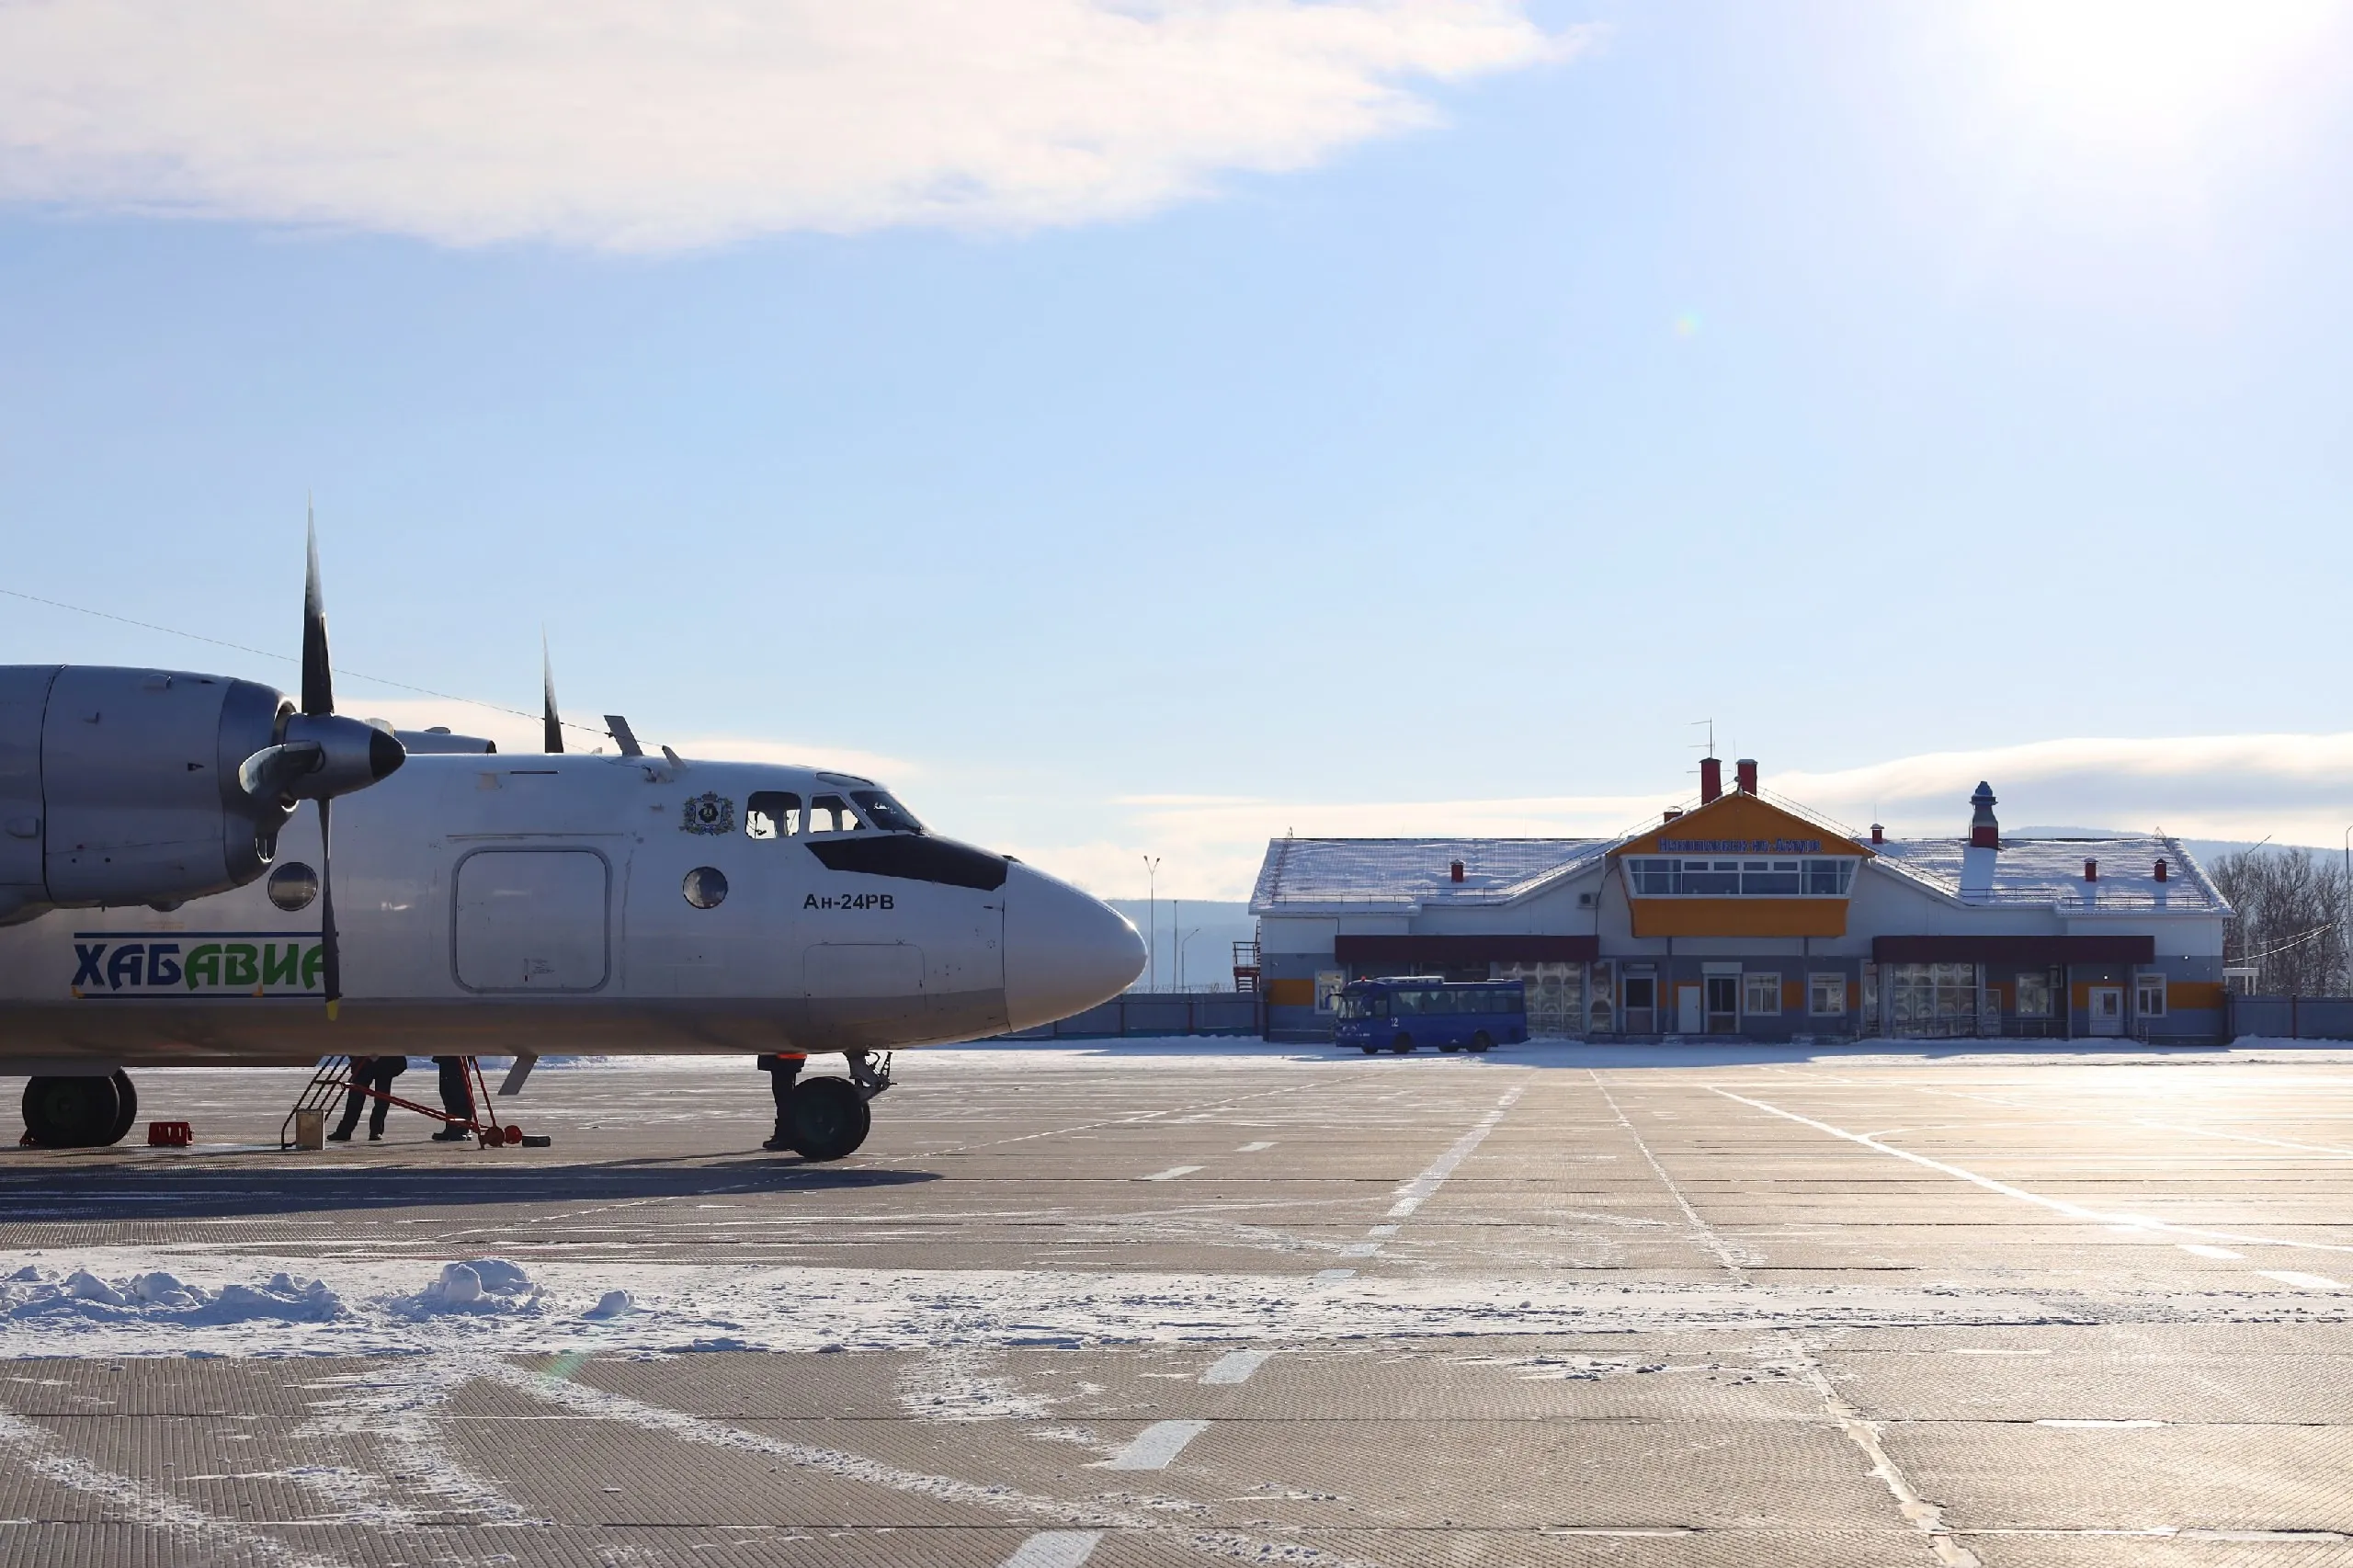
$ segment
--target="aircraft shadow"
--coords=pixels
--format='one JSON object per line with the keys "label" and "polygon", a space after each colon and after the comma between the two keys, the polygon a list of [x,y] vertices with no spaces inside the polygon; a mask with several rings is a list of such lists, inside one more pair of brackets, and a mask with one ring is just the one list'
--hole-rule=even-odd
{"label": "aircraft shadow", "polygon": [[184,1159],[164,1164],[109,1162],[41,1168],[33,1161],[60,1152],[27,1150],[23,1158],[0,1158],[0,1212],[11,1227],[75,1223],[167,1223],[177,1221],[425,1208],[439,1210],[756,1195],[769,1192],[854,1191],[923,1184],[942,1179],[938,1172],[819,1164],[775,1155],[688,1165],[656,1159],[628,1159],[581,1165],[499,1166],[500,1155],[487,1151],[460,1153],[480,1165],[447,1169],[388,1165],[374,1170],[258,1169],[245,1164],[206,1170]]}

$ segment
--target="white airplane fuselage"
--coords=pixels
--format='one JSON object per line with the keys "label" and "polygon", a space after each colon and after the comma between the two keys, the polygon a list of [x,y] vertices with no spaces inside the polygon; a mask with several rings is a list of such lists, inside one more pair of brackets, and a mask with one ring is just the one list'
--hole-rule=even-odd
{"label": "white airplane fuselage", "polygon": [[345,996],[331,1022],[320,991],[321,904],[301,902],[300,867],[321,867],[316,812],[305,807],[283,831],[269,877],[165,911],[143,907],[57,910],[0,930],[0,1074],[90,1074],[142,1065],[294,1065],[333,1054],[667,1054],[889,1050],[987,1036],[1065,1017],[1120,993],[1143,965],[1133,926],[1083,892],[1010,859],[926,834],[884,831],[891,812],[858,808],[865,826],[806,808],[879,787],[844,775],[775,766],[597,756],[424,755],[334,809],[333,892]]}

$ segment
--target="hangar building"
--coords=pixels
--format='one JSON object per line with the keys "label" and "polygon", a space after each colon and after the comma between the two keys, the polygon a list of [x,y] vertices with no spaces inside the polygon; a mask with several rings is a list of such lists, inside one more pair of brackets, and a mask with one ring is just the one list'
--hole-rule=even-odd
{"label": "hangar building", "polygon": [[1259,923],[1259,972],[1270,1039],[1328,1039],[1332,993],[1349,979],[1407,973],[1524,979],[1534,1035],[1635,1040],[1712,1035],[1771,1041],[1872,1037],[2221,1038],[2225,1028],[2222,959],[2227,902],[2178,841],[2167,835],[2004,838],[1990,787],[1979,784],[1962,834],[1906,841],[1844,830],[1800,805],[1759,790],[1755,762],[1740,760],[1729,791],[1713,758],[1703,763],[1699,801],[1643,830],[1611,839],[1282,839],[1270,843],[1250,905]]}

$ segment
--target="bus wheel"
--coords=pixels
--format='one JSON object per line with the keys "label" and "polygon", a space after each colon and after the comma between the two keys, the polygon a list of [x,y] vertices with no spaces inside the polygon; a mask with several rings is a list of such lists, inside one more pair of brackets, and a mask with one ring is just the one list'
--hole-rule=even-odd
{"label": "bus wheel", "polygon": [[1410,1036],[1401,1032],[1392,1040],[1390,1048],[1392,1053],[1401,1054],[1411,1053],[1415,1046]]}
{"label": "bus wheel", "polygon": [[1380,1049],[1376,1044],[1367,1043],[1360,1048],[1363,1054],[1370,1055],[1377,1055]]}
{"label": "bus wheel", "polygon": [[1492,1048],[1493,1040],[1485,1031],[1478,1031],[1469,1042],[1469,1050],[1473,1052],[1482,1053],[1488,1051]]}
{"label": "bus wheel", "polygon": [[1456,1053],[1461,1047],[1455,1043],[1447,1043],[1441,1042],[1438,1047],[1441,1052],[1449,1054]]}

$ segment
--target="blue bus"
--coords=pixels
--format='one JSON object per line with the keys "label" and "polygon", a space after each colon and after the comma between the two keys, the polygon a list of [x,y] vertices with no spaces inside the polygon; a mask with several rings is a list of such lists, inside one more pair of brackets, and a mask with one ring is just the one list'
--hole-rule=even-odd
{"label": "blue bus", "polygon": [[1528,1038],[1523,983],[1518,980],[1457,983],[1432,976],[1402,976],[1353,981],[1334,995],[1336,1044],[1372,1054],[1385,1048],[1400,1055],[1429,1044],[1442,1052],[1484,1052],[1497,1043],[1520,1043]]}

